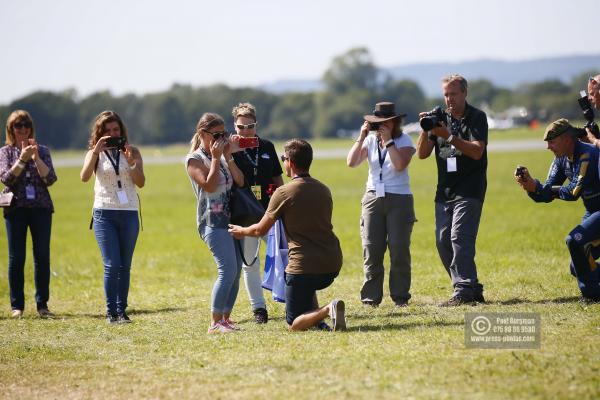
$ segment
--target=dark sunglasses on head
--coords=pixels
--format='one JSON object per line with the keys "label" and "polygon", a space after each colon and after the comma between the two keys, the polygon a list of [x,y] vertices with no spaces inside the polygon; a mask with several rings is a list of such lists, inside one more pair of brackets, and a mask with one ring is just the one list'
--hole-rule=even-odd
{"label": "dark sunglasses on head", "polygon": [[256,123],[242,124],[236,124],[236,127],[241,130],[249,129],[253,129],[256,127],[257,123],[255,122]]}
{"label": "dark sunglasses on head", "polygon": [[33,127],[32,126],[31,122],[27,121],[23,121],[21,122],[17,122],[13,124],[13,127],[16,129],[29,128]]}
{"label": "dark sunglasses on head", "polygon": [[282,154],[280,157],[282,162],[286,162],[284,161],[289,160],[289,157],[285,156],[287,155]]}

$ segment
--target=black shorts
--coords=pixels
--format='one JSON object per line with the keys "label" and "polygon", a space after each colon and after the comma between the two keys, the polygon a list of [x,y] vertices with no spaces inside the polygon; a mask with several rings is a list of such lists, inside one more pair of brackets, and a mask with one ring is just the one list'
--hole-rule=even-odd
{"label": "black shorts", "polygon": [[289,326],[299,316],[307,312],[315,310],[314,297],[317,290],[321,290],[330,286],[340,272],[325,274],[285,274],[285,279],[286,283],[285,290],[286,312],[286,320]]}

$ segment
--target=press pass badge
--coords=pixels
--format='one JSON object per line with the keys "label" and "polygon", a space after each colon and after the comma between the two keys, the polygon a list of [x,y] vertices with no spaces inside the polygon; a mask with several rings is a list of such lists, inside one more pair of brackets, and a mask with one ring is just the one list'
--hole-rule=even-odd
{"label": "press pass badge", "polygon": [[378,182],[380,183],[376,183],[376,197],[385,197],[385,184],[382,182]]}
{"label": "press pass badge", "polygon": [[447,159],[447,172],[456,172],[457,170],[457,164],[456,157],[450,157],[448,158]]}
{"label": "press pass badge", "polygon": [[123,204],[128,204],[128,198],[126,192],[122,190],[118,190],[117,193],[118,199],[120,204],[125,205]]}
{"label": "press pass badge", "polygon": [[25,190],[26,188],[26,199],[29,200],[34,200],[35,198],[35,189],[33,185],[26,185]]}
{"label": "press pass badge", "polygon": [[256,199],[260,201],[262,197],[261,186],[259,185],[253,185],[252,187],[251,185],[251,190],[254,195]]}

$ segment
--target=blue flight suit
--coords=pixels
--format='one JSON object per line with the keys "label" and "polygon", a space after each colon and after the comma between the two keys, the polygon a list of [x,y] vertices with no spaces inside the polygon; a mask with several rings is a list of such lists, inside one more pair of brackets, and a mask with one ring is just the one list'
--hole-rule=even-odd
{"label": "blue flight suit", "polygon": [[[567,201],[573,201],[582,198],[586,210],[583,216],[581,224],[575,227],[566,237],[566,243],[571,256],[570,273],[576,277],[582,296],[595,300],[600,300],[600,270],[595,260],[600,257],[600,185],[598,164],[599,158],[599,150],[595,146],[576,140],[572,160],[565,156],[555,158],[550,168],[547,179],[543,186],[538,180],[535,193],[528,192],[529,196],[536,202],[550,202],[556,198]],[[570,180],[567,185],[561,186],[566,179]]]}

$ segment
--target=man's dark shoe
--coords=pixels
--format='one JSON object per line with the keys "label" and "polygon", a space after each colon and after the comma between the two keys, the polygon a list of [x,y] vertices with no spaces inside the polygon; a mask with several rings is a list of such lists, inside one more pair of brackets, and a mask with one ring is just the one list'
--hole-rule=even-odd
{"label": "man's dark shoe", "polygon": [[257,324],[266,324],[268,321],[268,313],[266,309],[264,308],[258,308],[253,311],[255,320]]}
{"label": "man's dark shoe", "polygon": [[595,297],[581,296],[579,301],[583,304],[600,304],[600,297]]}
{"label": "man's dark shoe", "polygon": [[403,308],[408,307],[408,300],[404,300],[404,299],[395,302],[395,307],[398,308]]}
{"label": "man's dark shoe", "polygon": [[332,329],[328,324],[323,321],[320,321],[315,327],[316,330],[327,331],[332,331]]}
{"label": "man's dark shoe", "polygon": [[50,319],[54,317],[54,315],[52,312],[51,313],[47,307],[45,308],[39,308],[37,311],[41,319]]}
{"label": "man's dark shoe", "polygon": [[482,293],[478,294],[475,294],[474,297],[474,301],[478,303],[485,303],[485,299]]}
{"label": "man's dark shoe", "polygon": [[475,305],[476,303],[472,300],[466,299],[463,297],[456,295],[445,301],[437,305],[440,307],[454,307],[464,305]]}
{"label": "man's dark shoe", "polygon": [[122,324],[127,323],[132,323],[131,319],[128,316],[125,312],[118,314],[118,323]]}
{"label": "man's dark shoe", "polygon": [[106,315],[106,319],[107,323],[112,324],[117,324],[119,320],[118,314],[114,313],[107,313]]}

